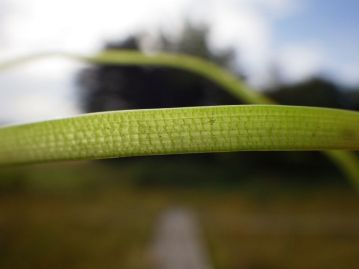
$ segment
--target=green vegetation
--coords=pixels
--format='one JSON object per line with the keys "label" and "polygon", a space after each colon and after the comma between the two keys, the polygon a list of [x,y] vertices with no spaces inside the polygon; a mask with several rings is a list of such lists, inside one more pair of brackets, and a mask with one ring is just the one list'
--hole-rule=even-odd
{"label": "green vegetation", "polygon": [[[319,186],[303,187],[296,185],[275,185],[268,179],[260,185],[253,177],[244,177],[238,187],[225,186],[212,188],[207,183],[199,188],[189,187],[160,187],[138,186],[140,166],[130,167],[125,163],[113,166],[99,162],[78,162],[63,164],[51,164],[1,168],[0,179],[12,174],[12,181],[2,182],[0,200],[0,234],[1,240],[0,267],[16,269],[25,268],[100,268],[147,269],[151,263],[150,249],[157,220],[163,209],[178,205],[190,207],[199,213],[199,220],[209,247],[210,257],[217,269],[254,268],[324,268],[329,269],[343,267],[350,269],[356,268],[358,261],[359,238],[357,228],[359,221],[357,214],[357,194],[349,189],[334,185],[325,187]],[[181,175],[178,170],[171,173]],[[202,181],[195,175],[195,180]]]}
{"label": "green vegetation", "polygon": [[188,108],[141,110],[136,110],[90,114],[74,118],[0,128],[0,164],[10,164],[34,162],[64,160],[93,159],[136,156],[188,153],[227,152],[245,150],[288,150],[359,149],[359,113],[341,110],[317,108],[264,105],[253,105],[249,106],[220,106]]}
{"label": "green vegetation", "polygon": [[[236,96],[242,98],[246,101],[252,103],[267,103],[271,101],[258,93],[247,88],[233,76],[215,65],[191,56],[179,56],[168,54],[160,54],[155,56],[147,55],[131,51],[113,51],[109,50],[92,57],[88,57],[61,53],[57,55],[78,59],[99,64],[108,64],[163,65],[171,67],[182,68],[189,71],[196,72],[213,80],[220,84],[225,89]],[[344,172],[357,187],[359,180],[359,165],[355,156],[348,156],[350,153],[331,151],[328,155],[332,160],[338,164]],[[74,159],[78,158],[83,159],[90,158],[112,157],[105,154],[99,154],[95,155],[87,148],[82,151],[88,152],[87,155],[82,152],[78,157],[72,156],[61,155],[60,150],[56,149],[49,154],[56,157],[51,159]],[[0,64],[0,70],[8,68],[29,61],[39,58],[51,56],[53,54],[41,54]],[[358,125],[354,124],[353,126],[348,125],[344,128],[350,129],[350,137],[355,139],[357,136],[357,131],[352,129]],[[47,160],[36,155],[28,155],[28,161]],[[188,148],[184,151],[179,150],[178,153],[185,152],[203,152],[195,149],[196,145],[192,145],[192,148]],[[329,149],[350,149],[357,150],[355,144],[350,147],[329,147]],[[143,155],[138,153],[126,155],[113,151],[112,156],[120,156]],[[326,147],[309,147],[309,149],[328,149]],[[174,153],[177,151],[173,148],[164,151]],[[223,148],[214,151],[229,151]],[[94,136],[85,138],[89,140],[94,139]],[[263,149],[269,149],[268,145],[260,148]],[[265,132],[262,136],[266,136],[269,134]],[[308,149],[304,144],[302,149]],[[161,154],[161,152],[155,151],[155,154]],[[287,149],[292,149],[290,144]],[[300,145],[300,139],[296,141]],[[330,128],[337,128],[334,125]],[[100,148],[96,151],[103,151]],[[5,128],[5,137],[7,135]],[[10,128],[10,137],[12,132]],[[4,152],[8,154],[9,150]],[[21,162],[25,162],[23,158]],[[13,130],[18,130],[14,127]],[[310,140],[308,135],[307,140]],[[46,128],[44,130],[46,134]]]}
{"label": "green vegetation", "polygon": [[[262,153],[266,170],[256,165],[260,158],[253,152],[243,152],[240,157],[238,153],[180,156],[137,158],[92,162],[76,162],[22,166],[1,166],[0,174],[0,268],[113,268],[136,269],[149,268],[152,263],[150,249],[158,215],[172,205],[189,206],[198,214],[215,268],[279,269],[284,268],[356,268],[358,263],[357,251],[359,247],[357,207],[357,194],[341,182],[339,174],[334,168],[323,166],[319,154],[310,152],[303,154],[309,160],[306,168],[301,168],[297,153]],[[0,163],[22,163],[57,160],[105,158],[122,156],[248,150],[286,150],[359,149],[358,113],[342,110],[267,105],[274,102],[249,88],[229,72],[207,61],[191,56],[169,53],[145,54],[130,50],[117,50],[111,47],[95,56],[86,56],[61,53],[41,54],[0,64],[2,70],[44,57],[59,56],[91,63],[107,76],[109,69],[120,66],[169,68],[195,73],[208,79],[233,96],[249,103],[267,104],[258,106],[233,106],[126,111],[94,114],[68,119],[0,128]],[[359,167],[356,155],[343,151],[325,152],[352,181],[359,188]],[[183,76],[179,76],[180,86],[189,82]],[[189,38],[203,46],[204,39]],[[202,49],[202,57],[208,57],[209,51]],[[102,105],[90,107],[87,111],[97,110]],[[277,159],[286,160],[285,165],[281,162],[276,163]]]}

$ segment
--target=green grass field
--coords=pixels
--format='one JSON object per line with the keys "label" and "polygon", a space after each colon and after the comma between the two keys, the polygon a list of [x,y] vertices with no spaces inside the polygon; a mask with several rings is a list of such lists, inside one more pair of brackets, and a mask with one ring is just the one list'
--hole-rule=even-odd
{"label": "green grass field", "polygon": [[346,187],[320,187],[293,189],[274,187],[270,189],[257,183],[251,187],[221,189],[196,187],[152,187],[133,184],[134,168],[122,169],[96,162],[75,162],[73,163],[0,168],[0,268],[120,268],[127,269],[152,268],[150,250],[158,216],[168,207],[176,205],[191,208],[198,216],[214,267],[220,269],[313,268],[356,268],[359,263],[359,207],[357,194]]}

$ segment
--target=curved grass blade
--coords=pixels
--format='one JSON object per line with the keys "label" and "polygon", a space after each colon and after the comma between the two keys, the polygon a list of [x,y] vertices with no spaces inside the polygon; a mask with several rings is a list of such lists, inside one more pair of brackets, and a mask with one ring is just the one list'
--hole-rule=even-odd
{"label": "curved grass blade", "polygon": [[[0,64],[0,70],[4,70],[19,65],[38,59],[54,56],[61,56],[97,64],[122,65],[138,65],[165,66],[182,69],[194,72],[203,76],[217,83],[230,93],[235,96],[246,102],[254,104],[269,104],[274,102],[261,94],[249,88],[234,76],[225,70],[210,62],[192,56],[163,53],[152,55],[147,55],[136,51],[118,50],[105,51],[93,56],[87,56],[65,53],[46,53],[34,55],[27,57],[20,58]],[[359,186],[359,161],[356,156],[349,152],[342,151],[330,152],[324,151],[325,154],[350,178],[351,182],[355,182],[356,187]]]}
{"label": "curved grass blade", "polygon": [[235,106],[221,106],[163,109],[137,110],[97,113],[67,119],[57,120],[0,128],[0,164],[6,164],[81,159],[92,159],[137,156],[190,153],[273,150],[311,150],[338,149],[359,150],[359,113],[350,111],[332,109],[271,105],[239,105]]}

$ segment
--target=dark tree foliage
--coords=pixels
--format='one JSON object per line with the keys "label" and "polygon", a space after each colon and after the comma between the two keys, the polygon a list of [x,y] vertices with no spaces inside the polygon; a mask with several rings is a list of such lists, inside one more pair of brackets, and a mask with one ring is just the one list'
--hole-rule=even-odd
{"label": "dark tree foliage", "polygon": [[316,77],[306,81],[297,84],[291,85],[283,85],[273,91],[268,93],[269,96],[274,99],[281,104],[292,105],[313,106],[324,107],[341,108],[345,108],[349,105],[348,101],[348,97],[341,91],[337,85],[330,81],[323,78]]}
{"label": "dark tree foliage", "polygon": [[[211,105],[224,104],[238,104],[239,102],[236,98],[230,95],[214,83],[198,75],[185,71],[172,68],[158,67],[124,66],[118,66],[105,65],[101,66],[94,66],[84,70],[80,75],[79,79],[84,109],[88,112],[124,109],[178,107]],[[195,28],[188,25],[182,35],[175,41],[171,41],[164,36],[159,37],[158,48],[163,51],[178,52],[199,56],[228,67],[233,58],[233,54],[230,50],[215,54],[211,52],[207,45],[207,34],[208,32],[206,28]],[[129,49],[140,50],[140,37],[131,37],[123,41],[110,43],[103,49]]]}
{"label": "dark tree foliage", "polygon": [[355,89],[353,89],[347,92],[346,97],[348,108],[354,110],[358,110],[359,112],[359,88]]}

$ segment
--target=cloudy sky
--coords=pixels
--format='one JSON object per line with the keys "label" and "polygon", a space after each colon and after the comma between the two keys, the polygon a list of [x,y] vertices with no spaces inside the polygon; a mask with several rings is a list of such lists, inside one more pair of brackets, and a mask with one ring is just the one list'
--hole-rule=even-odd
{"label": "cloudy sky", "polygon": [[[260,89],[271,80],[270,74],[274,68],[279,71],[281,78],[287,82],[296,82],[317,74],[325,75],[344,85],[351,86],[359,84],[359,17],[356,13],[359,9],[359,1],[355,0],[170,0],[90,0],[63,0],[59,1],[39,0],[0,0],[0,60],[35,52],[59,50],[86,53],[92,53],[101,48],[105,41],[121,39],[131,33],[139,31],[154,32],[160,29],[172,33],[180,30],[183,20],[188,19],[193,22],[206,22],[211,28],[210,41],[213,48],[234,47],[240,56],[237,61],[247,74],[251,84]],[[75,74],[83,66],[63,60],[52,59],[0,73],[0,120],[15,122],[22,122],[73,115],[79,113],[76,103],[76,91],[73,81]]]}

